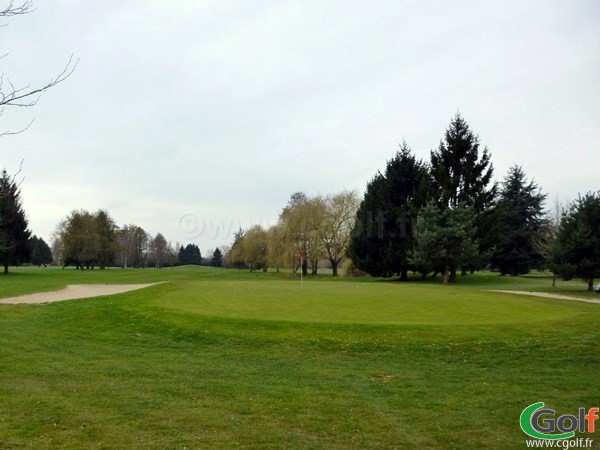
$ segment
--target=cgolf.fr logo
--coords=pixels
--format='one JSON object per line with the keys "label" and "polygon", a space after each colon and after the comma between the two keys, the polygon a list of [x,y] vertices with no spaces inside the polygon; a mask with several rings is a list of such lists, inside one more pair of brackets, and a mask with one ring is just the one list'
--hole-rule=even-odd
{"label": "cgolf.fr logo", "polygon": [[522,430],[532,438],[548,440],[564,440],[572,438],[575,434],[575,430],[581,433],[593,433],[595,430],[595,423],[599,418],[600,408],[594,407],[587,410],[583,408],[578,409],[577,415],[565,414],[555,418],[556,414],[554,410],[548,408],[544,408],[545,404],[541,401],[530,405],[523,410],[520,416],[520,425]]}

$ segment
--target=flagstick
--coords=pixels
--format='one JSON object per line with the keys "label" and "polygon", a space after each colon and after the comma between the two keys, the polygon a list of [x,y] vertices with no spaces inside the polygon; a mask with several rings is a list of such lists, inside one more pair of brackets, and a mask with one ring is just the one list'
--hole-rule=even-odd
{"label": "flagstick", "polygon": [[301,288],[303,288],[303,259],[301,256],[300,263],[301,279]]}

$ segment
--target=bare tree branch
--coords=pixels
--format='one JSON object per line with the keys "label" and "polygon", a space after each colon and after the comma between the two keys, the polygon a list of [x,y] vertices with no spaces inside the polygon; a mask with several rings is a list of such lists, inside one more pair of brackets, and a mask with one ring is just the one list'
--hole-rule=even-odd
{"label": "bare tree branch", "polygon": [[33,118],[27,126],[17,131],[5,130],[7,131],[0,132],[0,138],[10,135],[15,135],[20,134],[28,130],[34,122],[36,118]]}
{"label": "bare tree branch", "polygon": [[[24,177],[19,181],[17,181],[17,177],[19,176],[22,171],[24,162],[23,158],[20,163],[18,171],[14,174],[9,176],[11,183],[13,183],[16,189],[20,189],[21,186],[25,179],[25,177]],[[0,190],[0,198],[6,198],[7,192],[2,192],[4,191]]]}
{"label": "bare tree branch", "polygon": [[[62,71],[54,78],[50,79],[48,83],[38,88],[32,88],[30,84],[20,88],[15,88],[12,82],[2,74],[0,77],[0,106],[12,106],[27,107],[34,106],[42,93],[62,82],[68,78],[74,71],[79,63],[79,59],[74,61],[74,55],[71,55],[68,62]],[[20,101],[31,97],[36,97],[30,101]],[[9,86],[5,93],[5,84]]]}
{"label": "bare tree branch", "polygon": [[[5,74],[0,75],[0,106],[12,106],[27,107],[34,106],[39,99],[41,94],[65,80],[71,75],[78,65],[79,59],[74,61],[74,56],[71,55],[68,62],[60,73],[56,77],[52,78],[45,84],[39,87],[32,87],[30,84],[17,88]],[[9,0],[6,6],[0,10],[0,17],[11,17],[30,13],[34,11],[32,0],[24,0],[15,4],[15,0]],[[0,58],[4,58],[7,54],[2,54]],[[2,134],[18,134],[14,133],[8,132]]]}
{"label": "bare tree branch", "polygon": [[11,17],[16,15],[20,15],[27,14],[34,11],[33,4],[32,0],[26,0],[19,4],[15,5],[14,0],[10,0],[3,10],[0,10],[0,17]]}

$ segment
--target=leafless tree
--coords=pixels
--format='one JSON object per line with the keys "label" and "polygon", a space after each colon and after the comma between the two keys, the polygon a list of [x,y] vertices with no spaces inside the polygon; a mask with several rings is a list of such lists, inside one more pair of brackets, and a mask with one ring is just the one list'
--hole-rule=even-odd
{"label": "leafless tree", "polygon": [[[74,58],[72,54],[67,63],[64,67],[62,71],[45,83],[40,85],[31,85],[30,83],[15,85],[5,73],[0,74],[0,116],[2,116],[5,106],[22,107],[30,107],[35,105],[40,98],[41,94],[69,78],[77,66],[79,60]],[[16,3],[12,0],[10,0],[3,9],[0,9],[0,18],[9,18],[15,16],[28,14],[34,10],[32,0],[26,0]],[[8,135],[18,134],[26,130],[32,124],[33,119],[28,125],[17,131],[13,131],[7,130],[0,133],[0,137]],[[4,58],[8,54],[2,54],[0,58]],[[1,27],[7,24],[0,24]]]}
{"label": "leafless tree", "polygon": [[57,225],[55,230],[51,236],[51,248],[53,257],[55,264],[64,268],[65,254],[64,243],[62,237],[65,232],[66,225],[66,221],[62,219]]}
{"label": "leafless tree", "polygon": [[156,268],[160,269],[162,265],[166,260],[167,254],[168,245],[166,240],[162,234],[158,233],[150,242],[150,247],[153,258],[156,265]]}
{"label": "leafless tree", "polygon": [[553,274],[552,288],[556,288],[557,270],[556,262],[553,257],[553,249],[560,227],[561,219],[567,208],[568,203],[562,203],[557,195],[554,201],[552,209],[546,213],[548,219],[543,227],[537,234],[533,236],[533,248],[543,257],[544,261],[545,267],[551,270]]}
{"label": "leafless tree", "polygon": [[220,249],[223,255],[223,260],[222,258],[223,263],[223,267],[231,267],[231,265],[229,255],[231,250],[231,246],[227,245],[222,245],[221,244]]}
{"label": "leafless tree", "polygon": [[166,259],[168,262],[171,268],[173,268],[174,267],[177,260],[177,250],[179,246],[177,242],[175,247],[173,246],[171,241],[168,241],[166,252]]}
{"label": "leafless tree", "polygon": [[130,266],[137,268],[141,267],[145,267],[147,254],[149,237],[145,230],[134,224],[129,224],[120,228],[117,233],[117,255],[119,264],[122,268],[126,268]]}

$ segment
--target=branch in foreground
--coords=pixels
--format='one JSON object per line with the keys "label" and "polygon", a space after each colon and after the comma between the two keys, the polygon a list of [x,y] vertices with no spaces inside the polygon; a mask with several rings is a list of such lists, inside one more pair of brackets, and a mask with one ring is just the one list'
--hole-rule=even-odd
{"label": "branch in foreground", "polygon": [[10,0],[6,7],[2,10],[0,10],[0,17],[9,17],[17,15],[21,15],[29,13],[33,11],[33,4],[32,0],[26,0],[19,4],[15,5],[14,0]]}
{"label": "branch in foreground", "polygon": [[11,135],[17,135],[22,133],[28,130],[31,126],[35,120],[35,118],[31,120],[27,126],[17,131],[5,130],[7,131],[0,132],[0,138]]}
{"label": "branch in foreground", "polygon": [[[45,85],[39,88],[30,88],[30,85],[17,89],[8,78],[5,78],[4,75],[0,76],[0,106],[12,106],[27,107],[34,106],[42,93],[69,78],[76,68],[80,60],[73,61],[74,55],[71,55],[68,62],[61,73],[56,77],[52,79]],[[34,100],[22,102],[22,100],[33,96],[38,96]],[[8,92],[3,92],[6,83],[9,87]]]}

